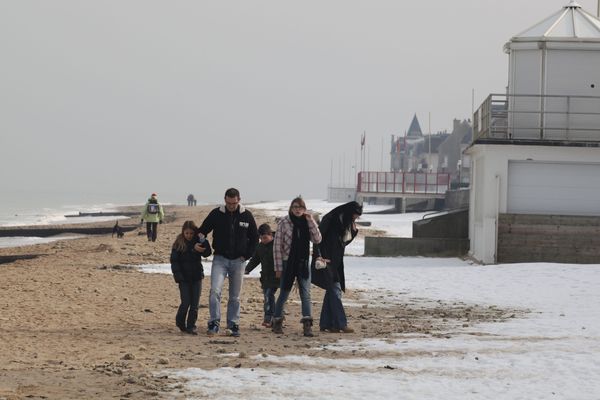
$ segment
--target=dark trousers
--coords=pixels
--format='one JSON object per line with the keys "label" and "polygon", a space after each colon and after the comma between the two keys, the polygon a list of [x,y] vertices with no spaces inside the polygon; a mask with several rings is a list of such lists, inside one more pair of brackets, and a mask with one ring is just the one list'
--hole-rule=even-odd
{"label": "dark trousers", "polygon": [[[181,303],[176,314],[176,323],[178,327],[184,327],[188,329],[194,328],[197,320],[198,314],[199,301],[201,292],[201,286],[202,280],[191,282],[180,282],[179,287]],[[187,323],[186,320],[186,315],[187,317]]]}
{"label": "dark trousers", "polygon": [[342,294],[341,286],[339,282],[332,282],[326,290],[323,302],[320,318],[320,329],[341,329],[347,327],[347,320],[344,308],[341,300]]}
{"label": "dark trousers", "polygon": [[147,235],[148,239],[153,241],[154,242],[156,241],[157,237],[157,233],[158,223],[156,222],[147,222],[146,225],[147,231]]}
{"label": "dark trousers", "polygon": [[271,322],[273,315],[275,307],[275,294],[278,288],[263,288],[264,300],[264,322]]}

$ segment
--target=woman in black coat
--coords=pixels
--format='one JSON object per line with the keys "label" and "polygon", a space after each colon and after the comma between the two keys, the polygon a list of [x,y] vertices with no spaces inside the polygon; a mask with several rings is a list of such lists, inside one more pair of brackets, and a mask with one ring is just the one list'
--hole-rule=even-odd
{"label": "woman in black coat", "polygon": [[[358,232],[355,221],[362,213],[362,206],[358,203],[353,201],[337,207],[323,217],[319,226],[322,238],[312,262],[312,283],[326,290],[320,317],[320,331],[352,333],[353,329],[348,327],[345,311],[342,302],[342,291],[345,291],[345,280],[343,259],[346,246],[354,239]],[[325,268],[317,268],[325,263]]]}
{"label": "woman in black coat", "polygon": [[170,259],[173,276],[175,281],[179,287],[181,302],[176,315],[176,324],[182,332],[186,332],[197,336],[196,322],[198,314],[199,301],[201,290],[201,283],[204,276],[203,266],[201,261],[202,257],[207,257],[211,255],[212,251],[210,244],[207,239],[200,239],[197,235],[197,228],[193,221],[185,221],[182,228],[182,232],[176,239],[173,245]]}

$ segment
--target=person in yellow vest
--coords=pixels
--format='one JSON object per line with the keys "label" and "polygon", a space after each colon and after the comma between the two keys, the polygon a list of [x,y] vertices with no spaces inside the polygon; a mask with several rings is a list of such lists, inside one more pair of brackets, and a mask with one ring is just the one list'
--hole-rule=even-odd
{"label": "person in yellow vest", "polygon": [[150,198],[149,198],[142,211],[141,221],[142,225],[145,220],[146,222],[146,228],[148,241],[156,242],[157,237],[157,227],[159,223],[162,224],[164,217],[164,212],[162,206],[158,201],[156,193],[152,193]]}

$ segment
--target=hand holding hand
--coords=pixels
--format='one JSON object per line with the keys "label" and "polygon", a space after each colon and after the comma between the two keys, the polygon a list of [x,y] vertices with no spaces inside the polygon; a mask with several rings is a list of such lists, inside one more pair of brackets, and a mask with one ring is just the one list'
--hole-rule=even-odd
{"label": "hand holding hand", "polygon": [[194,246],[194,250],[200,253],[203,253],[206,249],[206,248],[197,243]]}

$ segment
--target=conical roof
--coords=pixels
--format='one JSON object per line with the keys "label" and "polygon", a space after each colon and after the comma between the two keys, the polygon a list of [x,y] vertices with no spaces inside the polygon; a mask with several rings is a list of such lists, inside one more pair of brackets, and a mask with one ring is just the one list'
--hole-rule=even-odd
{"label": "conical roof", "polygon": [[560,41],[568,40],[587,41],[600,41],[600,20],[592,14],[586,12],[576,1],[572,1],[557,12],[512,38],[511,41],[551,41],[555,40]]}
{"label": "conical roof", "polygon": [[411,123],[408,131],[406,135],[408,137],[419,137],[423,136],[416,114],[415,114]]}

